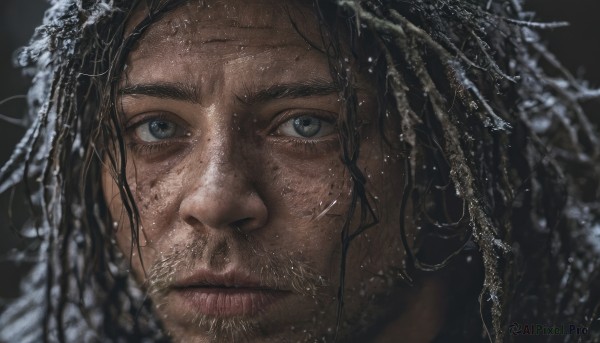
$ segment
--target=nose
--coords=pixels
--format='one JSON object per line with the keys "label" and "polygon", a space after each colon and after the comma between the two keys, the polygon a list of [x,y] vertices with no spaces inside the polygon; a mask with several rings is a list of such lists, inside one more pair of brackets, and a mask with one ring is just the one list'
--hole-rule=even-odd
{"label": "nose", "polygon": [[248,178],[248,169],[238,166],[232,162],[215,161],[208,164],[199,174],[191,177],[197,178],[196,185],[187,190],[180,204],[180,215],[187,224],[195,227],[202,226],[215,229],[235,228],[247,232],[255,230],[265,225],[268,218],[268,211],[265,203]]}

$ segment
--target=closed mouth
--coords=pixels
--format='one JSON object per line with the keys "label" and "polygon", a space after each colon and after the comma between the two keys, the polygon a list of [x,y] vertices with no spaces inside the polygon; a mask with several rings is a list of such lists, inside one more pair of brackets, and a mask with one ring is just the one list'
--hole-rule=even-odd
{"label": "closed mouth", "polygon": [[179,304],[188,311],[214,317],[251,316],[263,312],[272,304],[291,294],[291,291],[274,288],[263,284],[255,278],[248,276],[248,274],[234,271],[223,274],[216,274],[206,270],[202,270],[189,277],[174,283],[170,289]]}
{"label": "closed mouth", "polygon": [[266,310],[270,305],[288,295],[292,292],[260,288],[230,287],[204,286],[192,286],[190,287],[173,288],[173,293],[182,301],[184,306],[193,311],[209,316],[221,317],[240,316],[247,316],[256,315]]}

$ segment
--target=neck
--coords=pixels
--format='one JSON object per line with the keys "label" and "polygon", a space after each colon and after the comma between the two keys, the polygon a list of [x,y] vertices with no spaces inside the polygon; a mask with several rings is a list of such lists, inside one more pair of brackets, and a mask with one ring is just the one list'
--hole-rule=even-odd
{"label": "neck", "polygon": [[408,301],[406,309],[402,314],[395,319],[389,322],[372,341],[372,343],[386,343],[390,342],[417,343],[429,343],[437,336],[445,322],[448,304],[444,281],[439,277],[428,277],[423,279],[421,289]]}

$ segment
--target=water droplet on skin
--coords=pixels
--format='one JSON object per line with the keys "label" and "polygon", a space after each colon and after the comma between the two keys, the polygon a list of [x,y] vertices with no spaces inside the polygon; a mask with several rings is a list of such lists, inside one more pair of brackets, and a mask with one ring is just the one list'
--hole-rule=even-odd
{"label": "water droplet on skin", "polygon": [[178,33],[179,25],[175,23],[171,22],[170,21],[170,25],[171,29],[169,33],[170,33],[170,35],[174,36]]}

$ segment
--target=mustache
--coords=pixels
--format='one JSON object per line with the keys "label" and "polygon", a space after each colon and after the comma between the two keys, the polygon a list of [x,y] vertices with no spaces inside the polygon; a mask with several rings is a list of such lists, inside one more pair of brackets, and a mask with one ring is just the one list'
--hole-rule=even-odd
{"label": "mustache", "polygon": [[236,264],[236,268],[257,278],[262,286],[267,288],[288,290],[301,295],[312,297],[317,297],[329,284],[326,278],[319,274],[306,262],[289,252],[266,251],[259,243],[248,238],[234,241],[224,240],[214,247],[210,247],[206,238],[198,237],[189,243],[182,245],[174,246],[171,251],[165,254],[149,268],[146,280],[147,291],[150,296],[157,296],[164,295],[170,291],[175,283],[183,276],[192,274],[201,264],[211,262],[216,259],[229,261],[232,254],[231,244],[238,248],[241,266]]}

